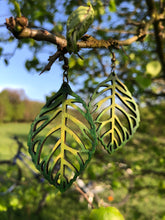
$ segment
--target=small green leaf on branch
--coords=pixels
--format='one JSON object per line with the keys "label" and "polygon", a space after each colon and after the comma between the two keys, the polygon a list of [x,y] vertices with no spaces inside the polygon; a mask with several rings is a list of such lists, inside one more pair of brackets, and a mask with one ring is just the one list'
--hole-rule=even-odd
{"label": "small green leaf on branch", "polygon": [[77,53],[78,50],[77,45],[77,41],[86,33],[89,28],[89,26],[93,23],[94,17],[94,11],[91,4],[88,5],[90,6],[81,6],[74,11],[72,12],[67,21],[67,37],[66,35],[67,41],[67,48],[70,53],[72,52]]}

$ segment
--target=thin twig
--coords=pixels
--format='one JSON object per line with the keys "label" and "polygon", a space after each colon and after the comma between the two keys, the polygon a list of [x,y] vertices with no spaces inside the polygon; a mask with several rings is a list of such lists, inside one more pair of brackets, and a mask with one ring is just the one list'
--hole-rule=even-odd
{"label": "thin twig", "polygon": [[95,208],[93,204],[89,199],[86,193],[75,183],[74,184],[76,189],[86,200],[90,206],[94,209]]}
{"label": "thin twig", "polygon": [[48,60],[49,62],[41,72],[40,75],[46,71],[48,71],[52,68],[51,67],[56,60],[60,57],[61,53],[62,52],[58,50],[54,55],[50,56]]}

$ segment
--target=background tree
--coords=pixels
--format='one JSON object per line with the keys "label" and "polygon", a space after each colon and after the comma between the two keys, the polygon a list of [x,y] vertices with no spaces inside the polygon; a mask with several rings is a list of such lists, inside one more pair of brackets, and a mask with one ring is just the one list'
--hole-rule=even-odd
{"label": "background tree", "polygon": [[34,116],[35,118],[37,111],[38,113],[40,109],[42,106],[44,104],[39,102],[28,100],[25,94],[24,90],[20,89],[22,90],[4,89],[0,94],[0,121],[3,122],[28,122],[34,120]]}

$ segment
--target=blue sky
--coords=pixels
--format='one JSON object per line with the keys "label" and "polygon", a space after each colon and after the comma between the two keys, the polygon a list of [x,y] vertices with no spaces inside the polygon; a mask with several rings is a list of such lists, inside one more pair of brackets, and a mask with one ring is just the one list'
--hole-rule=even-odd
{"label": "blue sky", "polygon": [[[52,91],[57,91],[61,84],[62,80],[62,71],[59,67],[58,65],[54,64],[49,72],[46,72],[41,75],[40,75],[33,70],[32,73],[29,72],[25,69],[24,64],[25,60],[29,57],[31,57],[31,53],[24,47],[23,49],[19,50],[17,50],[15,54],[10,60],[10,65],[6,66],[1,58],[0,63],[0,91],[1,91],[5,88],[25,89],[24,90],[28,98],[33,99],[31,100],[45,101],[45,97],[46,95],[50,95]],[[46,59],[48,58],[47,56]]]}
{"label": "blue sky", "polygon": [[[6,88],[23,89],[29,99],[40,101],[45,101],[45,96],[50,95],[53,91],[57,91],[60,87],[62,82],[62,70],[60,67],[62,64],[53,64],[51,70],[40,75],[34,71],[28,72],[24,65],[27,58],[32,59],[32,53],[28,50],[26,46],[24,46],[23,49],[17,49],[15,53],[11,58],[8,66],[6,66],[2,58],[0,56],[0,91]],[[11,15],[5,0],[0,0],[0,9],[4,8],[0,12],[0,25],[4,24],[6,18],[10,17]],[[40,56],[41,59],[46,61],[51,54],[47,53],[41,53]],[[6,49],[5,53],[13,51],[12,45],[7,43],[6,44]],[[5,27],[0,27],[0,31],[1,37],[3,33],[7,33]],[[56,47],[52,45],[51,49],[52,49],[51,53],[56,52]],[[50,51],[50,46],[49,49]]]}

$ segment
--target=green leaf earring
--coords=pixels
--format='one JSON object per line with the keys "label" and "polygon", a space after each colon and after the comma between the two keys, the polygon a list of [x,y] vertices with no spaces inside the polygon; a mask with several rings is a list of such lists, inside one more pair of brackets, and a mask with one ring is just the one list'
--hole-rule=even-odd
{"label": "green leaf earring", "polygon": [[[140,117],[138,107],[133,98],[131,94],[128,90],[126,86],[120,81],[114,71],[114,64],[112,64],[113,68],[109,77],[104,81],[99,84],[96,88],[90,100],[89,105],[90,111],[92,115],[94,122],[96,126],[97,137],[99,141],[108,152],[111,153],[124,146],[130,139],[136,131],[139,125]],[[113,63],[116,60],[114,59]]]}
{"label": "green leaf earring", "polygon": [[95,126],[87,106],[83,100],[78,95],[73,92],[68,84],[65,80],[67,76],[64,71],[64,76],[63,83],[59,91],[48,100],[32,124],[28,140],[29,152],[36,167],[50,183],[62,192],[68,189],[85,168],[95,151],[97,140]]}

